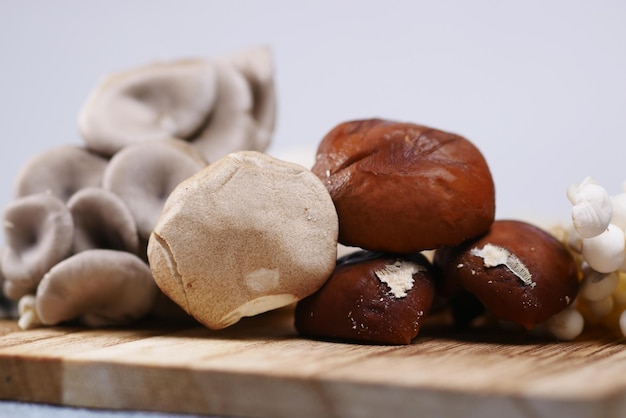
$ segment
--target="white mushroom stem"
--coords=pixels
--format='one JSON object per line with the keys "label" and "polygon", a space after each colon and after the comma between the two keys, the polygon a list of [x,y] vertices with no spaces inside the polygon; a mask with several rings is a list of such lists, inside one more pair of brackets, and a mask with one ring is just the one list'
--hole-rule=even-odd
{"label": "white mushroom stem", "polygon": [[582,255],[591,268],[601,273],[609,273],[618,270],[625,261],[626,255],[626,247],[624,231],[612,224],[609,224],[606,230],[601,234],[591,238],[587,238],[583,239],[582,248]]}
{"label": "white mushroom stem", "polygon": [[139,241],[136,223],[130,211],[124,202],[116,194],[101,188],[85,188],[76,193],[68,202],[67,206],[74,220],[75,230],[73,245],[73,252],[75,253],[89,249],[111,249],[130,252],[138,255],[139,247]]}
{"label": "white mushroom stem", "polygon": [[43,152],[35,156],[24,165],[18,174],[14,184],[14,197],[18,198],[38,193],[49,192],[61,200],[65,202],[77,191],[86,187],[100,187],[107,160],[93,153],[82,147],[70,145],[66,145]]}
{"label": "white mushroom stem", "polygon": [[36,299],[34,295],[25,295],[19,300],[18,307],[19,320],[18,321],[18,327],[23,330],[33,329],[41,326],[41,322],[37,314],[36,309]]}
{"label": "white mushroom stem", "polygon": [[182,139],[190,137],[203,126],[212,113],[217,95],[215,64],[206,60],[197,59],[156,63],[111,75],[102,80],[88,98],[80,113],[79,120],[79,129],[85,141],[90,148],[109,156],[127,146],[147,141],[176,137]]}
{"label": "white mushroom stem", "polygon": [[587,304],[589,312],[592,317],[594,321],[598,321],[604,318],[611,313],[614,306],[613,297],[609,296],[602,299],[595,301],[588,301]]}
{"label": "white mushroom stem", "polygon": [[2,252],[2,268],[5,279],[3,290],[7,297],[13,300],[19,300],[22,296],[34,292],[39,282],[47,271],[58,262],[69,256],[72,245],[74,230],[74,226],[71,214],[61,200],[49,193],[39,193],[14,200],[5,208],[4,217],[4,233],[6,245]]}
{"label": "white mushroom stem", "polygon": [[97,327],[124,324],[146,316],[152,308],[157,294],[157,289],[148,266],[135,255],[120,251],[95,249],[81,252],[57,264],[44,277],[37,290],[37,311],[42,323],[46,325],[55,325],[63,322],[77,320],[88,326]]}
{"label": "white mushroom stem", "polygon": [[608,192],[601,186],[597,184],[587,182],[581,185],[573,196],[572,219],[573,224],[580,235],[584,238],[590,238],[598,235],[605,231],[611,221],[613,206]]}
{"label": "white mushroom stem", "polygon": [[612,214],[611,223],[622,229],[626,229],[626,192],[615,195],[612,198]]}
{"label": "white mushroom stem", "polygon": [[581,313],[572,308],[567,308],[550,318],[543,326],[546,331],[551,335],[560,340],[570,341],[578,337],[582,332],[584,328],[584,319]]}
{"label": "white mushroom stem", "polygon": [[105,171],[103,182],[103,188],[117,195],[126,204],[136,223],[139,236],[147,241],[160,216],[166,200],[179,183],[195,174],[207,165],[202,155],[188,143],[177,139],[145,142],[127,147],[116,154],[111,160]]}
{"label": "white mushroom stem", "polygon": [[626,338],[626,310],[622,312],[619,318],[619,326],[622,333]]}
{"label": "white mushroom stem", "polygon": [[594,302],[599,301],[608,297],[616,290],[619,283],[619,272],[605,273],[599,273],[588,268],[582,270],[584,275],[579,292],[579,295],[585,299]]}

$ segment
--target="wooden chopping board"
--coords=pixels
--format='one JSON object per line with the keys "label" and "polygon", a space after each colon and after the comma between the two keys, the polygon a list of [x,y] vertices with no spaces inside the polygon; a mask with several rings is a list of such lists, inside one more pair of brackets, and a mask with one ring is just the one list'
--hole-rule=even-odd
{"label": "wooden chopping board", "polygon": [[100,408],[258,417],[335,417],[495,416],[516,417],[556,416],[626,417],[626,345],[621,339],[589,335],[576,342],[555,342],[541,341],[525,335],[479,330],[456,332],[449,329],[426,328],[410,346],[372,346],[313,341],[298,337],[292,326],[292,311],[283,310],[245,320],[229,329],[215,332],[194,324],[170,324],[142,323],[131,328],[98,330],[68,327],[57,327],[20,331],[13,321],[0,321],[0,399]]}

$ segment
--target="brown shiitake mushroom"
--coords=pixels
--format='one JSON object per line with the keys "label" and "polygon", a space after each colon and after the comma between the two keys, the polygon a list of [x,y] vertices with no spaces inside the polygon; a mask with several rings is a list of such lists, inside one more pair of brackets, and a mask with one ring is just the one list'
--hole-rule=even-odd
{"label": "brown shiitake mushroom", "polygon": [[572,256],[562,243],[545,231],[526,222],[513,220],[497,220],[485,235],[457,246],[443,247],[435,252],[434,263],[441,288],[447,289],[445,293],[455,296],[454,289],[467,292],[480,301],[484,308],[499,319],[516,323],[528,329],[544,322],[570,305],[577,295],[579,284],[577,266]]}
{"label": "brown shiitake mushroom", "polygon": [[331,278],[316,292],[297,303],[295,314],[295,326],[299,333],[310,337],[345,341],[384,344],[409,344],[417,335],[431,307],[434,297],[434,284],[431,265],[422,254],[399,255],[361,251],[357,251],[339,259]]}
{"label": "brown shiitake mushroom", "polygon": [[329,132],[322,140],[317,151],[317,158],[312,170],[324,183],[330,192],[338,212],[340,225],[339,240],[342,244],[373,250],[403,253],[411,253],[446,245],[454,245],[486,232],[495,218],[495,191],[491,173],[481,152],[468,140],[458,135],[415,124],[372,119],[342,123]]}

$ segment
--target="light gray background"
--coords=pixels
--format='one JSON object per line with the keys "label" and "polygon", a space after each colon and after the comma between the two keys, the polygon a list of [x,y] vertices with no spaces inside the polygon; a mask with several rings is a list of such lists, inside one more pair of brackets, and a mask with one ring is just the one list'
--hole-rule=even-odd
{"label": "light gray background", "polygon": [[[347,119],[377,116],[425,124],[465,135],[481,148],[491,167],[497,186],[497,217],[518,217],[541,220],[569,220],[569,205],[564,194],[567,186],[591,174],[613,193],[619,192],[626,173],[626,2],[622,1],[377,1],[226,1],[156,0],[102,1],[0,0],[0,206],[10,202],[12,181],[20,167],[34,154],[65,143],[81,143],[76,126],[77,112],[101,75],[157,60],[196,56],[210,57],[260,43],[268,44],[274,49],[280,114],[271,153],[303,163],[311,162],[319,139],[336,124]],[[55,409],[28,409],[6,403],[0,414],[63,416]]]}
{"label": "light gray background", "polygon": [[142,65],[155,60],[199,56],[211,57],[264,42],[273,48],[280,110],[271,154],[309,165],[321,136],[338,123],[351,118],[381,117],[420,123],[462,134],[479,146],[489,162],[497,186],[497,216],[569,221],[569,204],[565,197],[565,187],[591,175],[613,193],[619,192],[626,173],[626,2],[622,1],[337,1],[166,1],[144,0],[116,1],[48,1],[0,0],[0,131],[2,147],[0,154],[0,203],[3,207],[11,198],[12,181],[20,167],[34,154],[65,143],[80,143],[76,125],[77,113],[94,84],[105,74]]}

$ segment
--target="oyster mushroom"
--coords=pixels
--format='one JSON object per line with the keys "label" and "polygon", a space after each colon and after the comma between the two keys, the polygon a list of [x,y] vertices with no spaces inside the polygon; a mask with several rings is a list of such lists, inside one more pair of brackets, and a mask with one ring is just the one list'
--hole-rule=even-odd
{"label": "oyster mushroom", "polygon": [[113,249],[137,254],[139,250],[139,240],[136,223],[130,211],[124,202],[115,194],[102,188],[84,188],[74,194],[67,204],[68,209],[72,215],[75,227],[73,246],[73,254],[89,249]]}
{"label": "oyster mushroom", "polygon": [[18,174],[14,186],[14,196],[17,198],[41,192],[50,192],[55,196],[65,202],[77,191],[86,187],[96,187],[100,186],[104,170],[107,164],[107,160],[100,156],[95,154],[80,146],[65,145],[41,153],[29,160],[22,168]]}
{"label": "oyster mushroom", "polygon": [[103,181],[103,188],[114,193],[124,201],[134,218],[140,238],[147,241],[160,216],[165,202],[172,190],[182,181],[191,176],[206,166],[206,162],[200,154],[186,142],[176,139],[145,142],[126,147],[115,155],[111,160],[105,171]]}
{"label": "oyster mushroom", "polygon": [[96,327],[120,325],[142,318],[150,312],[155,301],[157,290],[148,265],[135,255],[121,251],[98,249],[93,249],[78,253],[57,264],[46,274],[37,288],[36,299],[36,310],[41,323],[45,325],[55,325],[63,322],[76,320],[88,326]]}
{"label": "oyster mushroom", "polygon": [[238,321],[241,317],[254,315],[291,304],[313,293],[325,283],[335,267],[337,251],[338,218],[329,194],[321,181],[306,168],[253,151],[241,151],[222,158],[180,184],[170,196],[148,244],[148,256],[155,280],[162,291],[200,322],[212,329],[224,328]]}
{"label": "oyster mushroom", "polygon": [[124,147],[130,145],[152,140],[157,140],[174,137],[181,138],[188,138],[201,128],[212,111],[216,97],[216,80],[215,65],[210,61],[198,59],[157,63],[117,73],[104,78],[91,93],[79,114],[79,130],[88,147],[110,157]]}
{"label": "oyster mushroom", "polygon": [[[15,302],[7,299],[4,295],[2,291],[2,287],[5,280],[2,271],[1,264],[0,266],[0,319],[10,318],[15,316],[16,312],[16,306]],[[1,257],[0,260],[1,263]]]}
{"label": "oyster mushroom", "polygon": [[74,226],[71,214],[64,203],[58,198],[49,193],[38,193],[13,200],[6,206],[4,213],[4,233],[6,245],[2,253],[2,270],[6,280],[3,285],[4,292],[9,299],[17,300],[26,294],[34,292],[38,284],[46,272],[57,263],[70,255],[74,232]]}
{"label": "oyster mushroom", "polygon": [[244,150],[266,151],[271,141],[276,115],[276,99],[273,78],[273,68],[270,50],[264,47],[259,47],[234,54],[217,60],[217,84],[218,96],[210,122],[192,141],[193,145],[199,149],[208,160],[213,161],[235,151]]}
{"label": "oyster mushroom", "polygon": [[191,142],[202,152],[206,160],[211,161],[237,150],[265,150],[271,141],[276,115],[276,99],[271,51],[265,46],[242,51],[213,60],[193,59],[158,63],[114,74],[104,79],[90,95],[79,115],[79,129],[88,147],[110,157],[125,146],[152,140],[159,140],[173,137]]}

